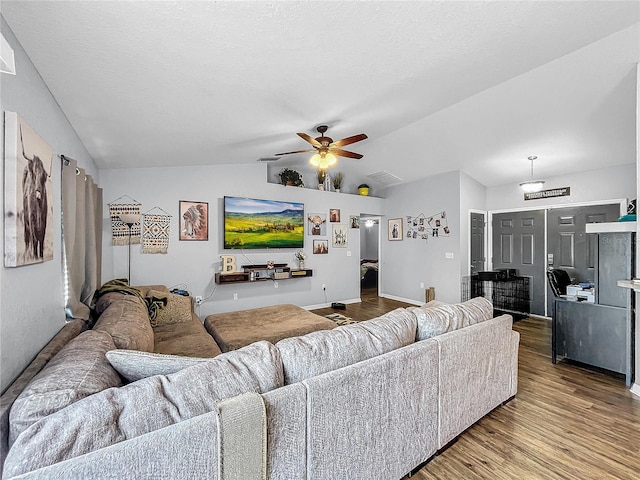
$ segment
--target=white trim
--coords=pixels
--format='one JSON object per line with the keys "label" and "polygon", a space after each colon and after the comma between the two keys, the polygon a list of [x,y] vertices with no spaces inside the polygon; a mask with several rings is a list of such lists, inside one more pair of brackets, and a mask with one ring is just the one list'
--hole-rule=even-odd
{"label": "white trim", "polygon": [[[324,308],[331,308],[331,306],[332,302],[328,303],[318,304],[312,305],[304,306],[300,307],[306,310],[312,310]],[[361,303],[361,298],[352,298],[354,299],[341,300],[337,301],[340,303],[349,304],[357,303]]]}
{"label": "white trim", "polygon": [[425,302],[418,301],[411,299],[396,296],[382,293],[380,293],[379,296],[385,298],[407,303],[418,306],[422,306]]}
{"label": "white trim", "polygon": [[640,384],[636,383],[635,383],[631,386],[630,391],[631,393],[639,397],[640,397]]}

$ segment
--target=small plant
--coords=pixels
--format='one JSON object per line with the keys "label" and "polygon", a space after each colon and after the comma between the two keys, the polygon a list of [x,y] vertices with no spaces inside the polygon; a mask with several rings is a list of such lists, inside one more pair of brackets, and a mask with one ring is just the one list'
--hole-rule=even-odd
{"label": "small plant", "polygon": [[340,172],[336,172],[332,178],[332,182],[335,189],[341,189],[342,184],[344,179],[344,175]]}
{"label": "small plant", "polygon": [[302,251],[297,251],[295,254],[295,258],[299,261],[304,261],[306,258],[306,254]]}
{"label": "small plant", "polygon": [[326,176],[326,169],[320,169],[320,167],[317,171],[317,176],[318,182],[319,184],[323,184],[325,180]]}
{"label": "small plant", "polygon": [[282,185],[297,186],[304,186],[302,179],[302,175],[294,169],[284,168],[278,175],[280,179]]}

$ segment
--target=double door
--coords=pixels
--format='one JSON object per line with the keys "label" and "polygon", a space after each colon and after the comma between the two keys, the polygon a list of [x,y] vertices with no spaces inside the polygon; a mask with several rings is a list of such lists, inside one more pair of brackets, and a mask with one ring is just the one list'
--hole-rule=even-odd
{"label": "double door", "polygon": [[575,282],[594,281],[594,271],[597,258],[597,238],[592,234],[585,234],[585,223],[609,222],[618,219],[620,208],[619,204],[556,208],[494,214],[492,218],[492,269],[515,268],[519,275],[530,277],[530,313],[538,315],[552,315],[553,295],[547,286],[546,271],[548,267],[564,269]]}

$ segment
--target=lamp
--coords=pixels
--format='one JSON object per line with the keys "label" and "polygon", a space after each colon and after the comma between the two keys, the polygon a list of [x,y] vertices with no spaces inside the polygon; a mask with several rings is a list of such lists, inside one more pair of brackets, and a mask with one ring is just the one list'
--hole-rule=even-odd
{"label": "lamp", "polygon": [[543,187],[545,182],[542,180],[534,180],[533,167],[533,162],[538,156],[529,156],[528,159],[531,163],[531,180],[526,182],[520,183],[519,185],[525,193],[539,192]]}
{"label": "lamp", "polygon": [[322,169],[326,169],[336,164],[337,160],[336,156],[330,153],[326,149],[320,148],[318,153],[313,155],[310,160],[310,164],[315,167]]}
{"label": "lamp", "polygon": [[128,278],[130,284],[131,282],[131,234],[132,226],[140,221],[141,215],[138,213],[130,213],[128,214],[120,214],[119,218],[121,222],[127,225],[129,230],[128,241]]}

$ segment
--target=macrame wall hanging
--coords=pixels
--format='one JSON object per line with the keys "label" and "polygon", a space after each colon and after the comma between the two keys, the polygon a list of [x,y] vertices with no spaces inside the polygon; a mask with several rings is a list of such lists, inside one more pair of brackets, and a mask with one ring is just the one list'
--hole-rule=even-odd
{"label": "macrame wall hanging", "polygon": [[171,215],[161,208],[156,206],[143,214],[142,254],[166,254],[168,250]]}
{"label": "macrame wall hanging", "polygon": [[433,215],[426,216],[422,213],[416,216],[406,216],[406,239],[417,239],[428,240],[430,236],[436,238],[449,236],[450,230],[448,224],[446,212],[443,211]]}
{"label": "macrame wall hanging", "polygon": [[[112,231],[112,245],[117,246],[125,246],[129,245],[129,228],[127,224],[123,223],[120,219],[120,215],[125,214],[136,214],[140,215],[141,211],[141,204],[137,201],[127,195],[124,195],[109,203],[109,208]],[[131,244],[140,244],[141,232],[141,225],[139,221],[131,226]]]}

